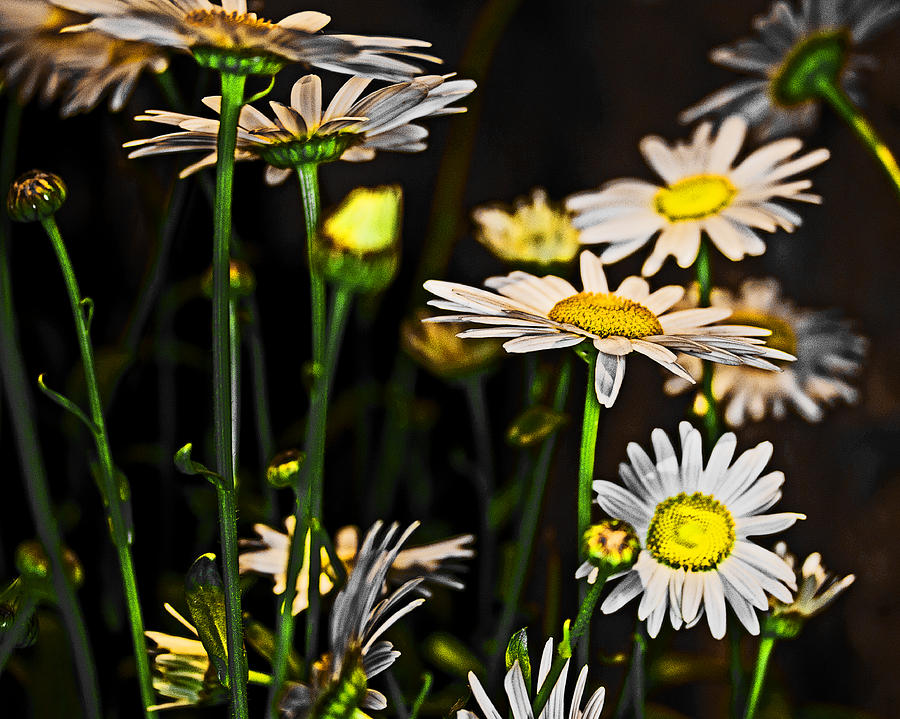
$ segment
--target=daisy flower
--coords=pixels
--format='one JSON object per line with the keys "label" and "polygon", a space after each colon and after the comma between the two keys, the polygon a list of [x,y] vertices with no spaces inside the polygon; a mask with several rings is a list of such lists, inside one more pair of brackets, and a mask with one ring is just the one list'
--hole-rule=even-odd
{"label": "daisy flower", "polygon": [[710,59],[718,65],[746,74],[748,78],[722,88],[681,113],[678,120],[688,124],[708,114],[740,114],[761,138],[775,137],[791,132],[809,130],[818,121],[819,107],[811,82],[818,73],[837,85],[857,104],[861,99],[859,84],[861,70],[873,67],[874,59],[854,52],[855,48],[877,34],[900,15],[900,4],[894,0],[801,0],[799,8],[783,0],[771,4],[768,14],[754,18],[753,25],[758,35],[712,50]]}
{"label": "daisy flower", "polygon": [[730,606],[750,634],[759,634],[759,622],[754,609],[768,610],[767,592],[782,602],[792,602],[791,589],[797,589],[793,571],[778,555],[750,542],[747,538],[782,531],[806,516],[797,513],[761,514],[780,499],[784,475],[779,470],[760,476],[772,455],[773,445],[766,441],[745,452],[732,464],[737,439],[733,433],[725,433],[713,447],[704,469],[700,432],[685,421],[680,424],[681,460],[665,432],[656,428],[652,434],[655,461],[635,442],[626,448],[630,462],[620,464],[619,473],[625,487],[606,481],[594,481],[598,505],[611,516],[632,524],[643,546],[634,567],[628,571],[602,604],[603,613],[612,613],[642,593],[637,618],[646,619],[649,636],[656,637],[667,614],[674,629],[694,625],[705,612],[712,635],[719,640],[726,632],[726,602]]}
{"label": "daisy flower", "polygon": [[400,534],[396,524],[382,532],[382,522],[377,522],[367,533],[346,586],[337,594],[329,621],[329,651],[313,665],[309,684],[290,682],[279,704],[282,716],[291,719],[308,716],[315,707],[317,716],[355,716],[360,709],[380,710],[386,708],[387,702],[383,694],[368,687],[369,680],[391,666],[400,654],[390,642],[379,638],[390,626],[424,602],[422,597],[406,602],[409,596],[423,581],[422,576],[409,581],[379,602],[389,569],[396,560],[402,545],[419,524],[415,522]]}
{"label": "daisy flower", "polygon": [[594,191],[586,191],[567,198],[566,206],[575,213],[574,225],[581,231],[580,243],[609,245],[600,256],[606,264],[625,258],[657,236],[654,248],[642,267],[642,275],[655,275],[669,255],[674,255],[680,267],[687,268],[696,260],[703,231],[725,257],[734,261],[763,254],[767,246],[754,230],[775,232],[779,227],[791,233],[802,221],[798,214],[772,201],[775,197],[820,204],[821,196],[805,192],[812,184],[807,179],[786,181],[790,177],[824,162],[830,155],[825,148],[792,158],[803,146],[799,139],[787,138],[759,148],[734,167],[748,128],[742,118],[733,116],[726,119],[713,137],[711,123],[699,124],[688,143],[667,144],[661,137],[644,137],[639,148],[649,164],[667,184],[661,187],[638,179],[617,179]]}
{"label": "daisy flower", "polygon": [[[427,129],[413,122],[420,119],[464,112],[464,107],[446,107],[451,103],[471,93],[476,88],[472,80],[449,80],[450,76],[427,75],[382,88],[359,99],[371,80],[354,76],[337,92],[323,112],[321,78],[311,74],[299,79],[292,88],[289,106],[270,101],[274,120],[247,104],[242,108],[239,118],[235,158],[239,160],[261,159],[268,163],[265,177],[268,184],[280,184],[301,164],[312,162],[320,163],[341,160],[353,162],[372,160],[378,151],[418,152],[426,149]],[[135,148],[128,157],[136,157],[201,150],[210,153],[198,162],[183,169],[179,176],[185,177],[202,168],[217,163],[216,143],[219,120],[165,111],[150,110],[135,119],[177,126],[182,131],[125,143],[124,147]],[[212,95],[202,102],[216,112],[220,111],[221,97]]]}
{"label": "daisy flower", "polygon": [[59,33],[62,28],[89,19],[83,15],[55,7],[49,0],[4,0],[0,5],[0,76],[5,84],[17,88],[18,101],[24,105],[39,91],[41,102],[48,103],[57,97],[61,99],[60,114],[65,117],[94,108],[103,95],[109,93],[109,106],[112,111],[119,111],[128,99],[141,73],[147,69],[157,73],[164,71],[168,65],[167,55],[155,45],[116,39],[98,32],[85,32],[76,36]]}
{"label": "daisy flower", "polygon": [[854,583],[855,575],[851,574],[839,579],[833,574],[826,571],[821,562],[821,555],[817,552],[809,555],[798,569],[796,557],[788,551],[787,546],[783,541],[775,545],[775,553],[785,561],[796,574],[799,590],[791,603],[772,600],[772,616],[790,618],[803,622],[826,609],[842,593]]}
{"label": "daisy flower", "polygon": [[220,5],[204,0],[53,0],[53,4],[89,16],[88,21],[66,27],[64,32],[97,31],[119,39],[147,43],[192,53],[201,65],[236,73],[275,74],[286,64],[296,62],[345,74],[359,74],[391,81],[411,77],[422,70],[409,59],[441,62],[436,58],[422,54],[421,49],[431,46],[428,42],[400,38],[316,34],[331,21],[330,16],[314,11],[296,12],[274,23],[247,11],[247,0],[222,0]]}
{"label": "daisy flower", "polygon": [[[545,707],[537,719],[599,719],[605,701],[605,690],[602,686],[592,693],[583,708],[581,703],[587,681],[588,669],[586,665],[581,667],[571,699],[568,715],[564,713],[565,697],[569,661],[567,661],[552,691]],[[533,712],[522,670],[517,659],[504,677],[504,687],[513,719],[533,719]],[[505,709],[498,711],[474,673],[468,672],[468,678],[472,693],[482,712],[485,719],[500,719],[508,713]],[[538,674],[537,687],[541,687],[551,667],[553,659],[553,641],[551,637],[544,646]],[[477,715],[470,711],[462,709],[457,711],[456,719],[479,719]]]}
{"label": "daisy flower", "polygon": [[[760,421],[769,413],[776,419],[784,418],[790,406],[809,422],[819,422],[824,416],[823,407],[840,400],[852,403],[857,400],[858,392],[848,380],[859,371],[867,346],[866,340],[852,331],[848,323],[832,312],[796,308],[791,301],[783,298],[777,279],[746,279],[736,296],[727,290],[714,289],[711,295],[712,306],[732,309],[731,321],[750,324],[771,330],[767,344],[796,356],[796,362],[784,366],[781,373],[762,372],[746,367],[719,367],[714,372],[712,390],[728,424],[735,427],[742,426],[747,420]],[[669,394],[684,392],[691,385],[677,378],[670,378],[663,387]],[[691,358],[684,358],[684,366],[696,380],[702,376],[702,364]]]}
{"label": "daisy flower", "polygon": [[685,288],[670,285],[651,293],[647,281],[635,276],[626,278],[614,292],[609,289],[601,261],[591,252],[583,250],[580,260],[583,291],[579,292],[567,280],[551,275],[539,277],[518,270],[506,276],[490,278],[484,283],[499,294],[460,284],[431,280],[424,284],[425,289],[439,297],[428,304],[455,313],[426,319],[431,322],[459,322],[489,325],[489,327],[464,330],[459,337],[509,337],[503,346],[507,352],[518,353],[576,346],[588,340],[598,352],[594,382],[597,399],[606,407],[612,406],[619,392],[624,375],[626,355],[635,352],[645,355],[691,383],[692,378],[676,360],[676,351],[711,361],[729,364],[746,364],[762,369],[777,370],[769,359],[792,360],[792,355],[765,346],[757,337],[768,335],[768,330],[747,326],[710,324],[729,317],[730,311],[723,308],[708,308],[666,312],[684,296]]}
{"label": "daisy flower", "polygon": [[[461,590],[464,586],[453,574],[463,568],[456,562],[474,557],[474,550],[469,546],[474,540],[474,535],[466,534],[440,541],[399,551],[388,571],[387,577],[391,583],[398,584],[415,577],[424,577],[427,581]],[[249,572],[270,576],[274,579],[273,593],[278,596],[285,591],[289,550],[296,523],[293,515],[285,519],[286,534],[273,529],[264,524],[254,524],[259,540],[242,540],[241,545],[250,550],[239,553],[239,570],[241,574]],[[335,554],[347,571],[351,571],[359,561],[359,529],[348,525],[337,531],[334,544]],[[297,591],[292,608],[295,615],[308,607],[309,571],[308,560],[311,536],[307,531],[304,559],[297,581]],[[331,565],[329,555],[323,547],[321,554],[320,594],[327,594],[334,586],[335,569]],[[418,590],[427,596],[428,592],[424,586]]]}
{"label": "daisy flower", "polygon": [[498,204],[477,207],[471,215],[476,225],[476,239],[501,260],[510,264],[545,267],[573,261],[579,249],[578,232],[573,225],[571,215],[564,209],[548,202],[546,193],[541,189],[534,189],[529,199],[519,198],[511,209]]}

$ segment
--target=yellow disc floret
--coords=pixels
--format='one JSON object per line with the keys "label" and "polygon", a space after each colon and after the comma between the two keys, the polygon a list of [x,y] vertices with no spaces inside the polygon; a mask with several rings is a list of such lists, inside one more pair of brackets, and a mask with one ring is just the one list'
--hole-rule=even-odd
{"label": "yellow disc floret", "polygon": [[732,552],[736,539],[734,519],[728,509],[714,498],[697,492],[690,495],[683,492],[658,504],[648,530],[646,547],[656,560],[673,568],[683,568],[688,571],[711,571]]}
{"label": "yellow disc floret", "polygon": [[738,310],[731,315],[728,320],[729,324],[748,325],[770,330],[772,334],[765,338],[767,346],[795,355],[797,354],[797,339],[793,327],[781,317],[751,310]]}
{"label": "yellow disc floret", "polygon": [[666,187],[659,189],[654,196],[653,205],[656,212],[672,222],[702,219],[717,213],[729,205],[738,191],[727,177],[715,174],[699,174],[684,178]]}
{"label": "yellow disc floret", "polygon": [[577,326],[602,338],[617,336],[633,339],[663,334],[663,329],[656,315],[646,307],[632,300],[609,293],[582,292],[558,301],[548,313],[548,319]]}

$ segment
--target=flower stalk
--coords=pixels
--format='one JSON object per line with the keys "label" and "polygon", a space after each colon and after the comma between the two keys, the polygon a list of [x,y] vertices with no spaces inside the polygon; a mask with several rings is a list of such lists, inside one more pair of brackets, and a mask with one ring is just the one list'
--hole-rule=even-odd
{"label": "flower stalk", "polygon": [[763,636],[760,643],[750,690],[744,715],[744,719],[752,719],[756,715],[769,661],[776,639],[772,636]]}
{"label": "flower stalk", "polygon": [[61,268],[72,310],[81,354],[90,408],[91,429],[99,460],[100,484],[121,571],[143,708],[147,718],[154,713],[146,708],[155,704],[149,663],[144,636],[144,627],[131,549],[133,535],[124,512],[129,492],[125,478],[115,468],[108,440],[86,313],[90,311],[89,301],[82,298],[69,256],[53,215],[47,215],[41,222],[52,244]]}
{"label": "flower stalk", "polygon": [[[713,390],[714,366],[710,361],[703,361],[703,368],[701,384],[703,395],[706,402],[706,408],[703,419],[707,440],[710,446],[714,446],[720,435],[720,431],[717,405]],[[712,276],[709,246],[707,239],[702,237],[696,263],[696,278],[699,289],[699,307],[709,307],[711,304]]]}
{"label": "flower stalk", "polygon": [[591,487],[593,478],[600,409],[600,404],[594,386],[594,380],[597,358],[597,352],[593,350],[579,351],[588,366],[580,451],[578,489],[577,534],[579,545],[579,554],[583,551],[579,542],[590,525],[591,511]]}
{"label": "flower stalk", "polygon": [[213,284],[213,317],[212,321],[216,465],[222,481],[217,487],[218,513],[221,547],[224,569],[226,616],[226,636],[228,653],[230,690],[233,716],[237,719],[245,719],[248,715],[246,690],[247,672],[243,644],[240,589],[238,572],[237,493],[234,470],[235,457],[233,427],[234,405],[232,371],[232,338],[230,318],[231,289],[230,280],[230,242],[231,238],[233,181],[238,116],[242,105],[246,76],[221,72],[222,99],[217,149],[212,276]]}

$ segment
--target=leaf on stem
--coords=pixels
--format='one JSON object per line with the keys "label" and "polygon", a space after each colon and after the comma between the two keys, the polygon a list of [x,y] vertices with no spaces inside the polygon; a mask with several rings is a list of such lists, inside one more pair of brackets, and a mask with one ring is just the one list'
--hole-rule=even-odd
{"label": "leaf on stem", "polygon": [[219,680],[226,687],[230,686],[228,667],[225,597],[223,581],[215,562],[215,554],[207,553],[199,557],[188,570],[185,580],[185,595],[190,615],[199,637],[211,661],[216,669]]}
{"label": "leaf on stem", "polygon": [[174,457],[174,462],[179,471],[187,475],[202,475],[215,486],[219,487],[223,486],[223,481],[221,475],[208,469],[205,465],[192,459],[192,443],[187,443],[177,451]]}
{"label": "leaf on stem", "polygon": [[50,389],[44,382],[44,375],[42,372],[37,379],[39,387],[44,394],[57,404],[83,422],[95,437],[98,433],[98,428],[93,422],[76,403],[59,393]]}

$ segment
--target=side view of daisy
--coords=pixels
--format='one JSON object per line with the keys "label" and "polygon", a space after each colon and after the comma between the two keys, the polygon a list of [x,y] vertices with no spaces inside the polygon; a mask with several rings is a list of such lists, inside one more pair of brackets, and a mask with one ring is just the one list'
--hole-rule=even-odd
{"label": "side view of daisy", "polygon": [[63,32],[97,31],[122,40],[142,42],[192,53],[200,64],[227,70],[273,74],[287,64],[297,62],[338,73],[355,74],[392,81],[409,78],[422,69],[408,60],[441,61],[437,58],[421,53],[421,49],[431,46],[428,42],[401,38],[348,35],[327,35],[318,33],[332,20],[329,15],[313,11],[296,12],[275,23],[261,18],[247,9],[247,0],[222,0],[220,5],[204,0],[53,0],[54,5],[89,16],[89,21],[67,26]]}
{"label": "side view of daisy", "polygon": [[662,187],[637,179],[616,179],[598,189],[569,196],[565,206],[575,214],[574,224],[580,231],[580,243],[608,245],[600,256],[603,263],[613,263],[637,251],[656,236],[654,248],[642,266],[643,276],[656,274],[670,254],[682,268],[690,267],[697,258],[703,232],[721,253],[732,261],[765,253],[766,246],[755,230],[774,232],[779,228],[791,232],[802,222],[800,215],[772,201],[778,198],[820,204],[821,196],[806,192],[812,185],[810,179],[788,179],[825,161],[830,153],[824,148],[794,157],[803,147],[801,139],[787,138],[760,147],[734,167],[747,133],[747,123],[739,116],[728,117],[713,136],[711,122],[697,126],[689,142],[670,145],[657,135],[641,139],[640,151],[666,184]]}
{"label": "side view of daisy", "polygon": [[638,444],[631,442],[626,449],[630,461],[619,465],[619,473],[625,487],[603,480],[593,482],[597,503],[606,513],[633,526],[643,546],[635,565],[629,570],[601,605],[602,612],[611,614],[642,593],[637,613],[639,620],[646,619],[649,636],[656,637],[667,614],[674,629],[693,626],[705,612],[712,635],[719,640],[726,632],[726,603],[730,605],[747,631],[755,635],[761,630],[754,608],[765,611],[769,608],[766,591],[781,602],[790,603],[797,588],[793,570],[780,556],[749,541],[749,537],[777,533],[806,517],[794,512],[762,514],[780,499],[784,475],[779,470],[760,476],[772,456],[773,445],[766,441],[743,453],[732,463],[737,441],[733,433],[725,433],[716,443],[704,468],[701,433],[687,422],[680,423],[681,458],[664,431],[656,428],[652,434],[655,462]]}
{"label": "side view of daisy", "polygon": [[[796,361],[783,367],[780,373],[764,372],[747,367],[717,367],[713,375],[712,392],[722,409],[725,421],[733,427],[741,427],[747,420],[760,421],[768,414],[781,420],[792,407],[807,421],[818,422],[824,417],[824,407],[840,400],[853,404],[859,393],[848,381],[859,372],[867,345],[866,339],[853,332],[849,324],[831,311],[800,309],[783,297],[777,279],[745,279],[737,294],[716,287],[710,295],[713,307],[726,307],[732,310],[731,321],[751,324],[769,329],[768,345],[796,356]],[[676,394],[687,390],[691,385],[680,378],[669,378],[664,386],[667,393]],[[701,362],[685,356],[683,365],[697,381],[703,375]],[[690,304],[696,306],[696,297],[691,296]]]}
{"label": "side view of daisy", "polygon": [[[602,686],[592,693],[582,708],[582,699],[587,683],[588,669],[587,665],[583,666],[578,675],[568,714],[564,712],[567,677],[570,662],[567,660],[554,686],[546,705],[539,715],[539,719],[599,719],[605,700],[605,690]],[[506,674],[504,680],[504,687],[507,697],[510,711],[514,719],[533,719],[534,715],[529,697],[529,693],[519,661],[516,660]],[[472,693],[482,712],[485,719],[499,719],[509,713],[505,711],[498,711],[474,673],[469,671],[468,678]],[[550,670],[554,655],[553,648],[554,643],[551,637],[544,646],[538,673],[537,688],[541,687]],[[456,712],[457,719],[479,719],[477,715],[468,710],[462,709]]]}
{"label": "side view of daisy", "polygon": [[[292,88],[289,106],[276,102],[270,102],[274,120],[247,104],[243,107],[239,118],[235,159],[240,160],[262,159],[268,164],[265,177],[268,184],[282,183],[299,165],[341,160],[353,162],[372,160],[378,151],[417,152],[425,149],[429,130],[413,122],[420,119],[464,112],[465,107],[447,107],[476,89],[472,80],[450,80],[450,76],[428,75],[385,87],[360,98],[371,79],[354,76],[342,86],[322,112],[322,84],[319,76],[310,74],[297,81]],[[126,148],[135,148],[129,158],[200,150],[208,152],[205,157],[181,171],[180,176],[185,177],[207,166],[215,165],[217,159],[216,144],[220,120],[166,111],[150,110],[135,119],[177,126],[182,131],[125,143]],[[202,99],[205,105],[219,113],[222,98],[214,96]]]}
{"label": "side view of daisy", "polygon": [[784,0],[776,0],[765,15],[754,17],[753,26],[758,35],[713,49],[709,56],[713,63],[750,76],[715,92],[681,113],[678,120],[687,124],[709,114],[740,114],[762,139],[810,129],[818,122],[819,104],[813,96],[817,89],[810,80],[820,74],[835,84],[856,104],[862,99],[859,87],[861,71],[873,66],[874,58],[853,51],[900,17],[900,4],[893,0],[801,0],[799,7]]}
{"label": "side view of daisy", "polygon": [[503,345],[507,352],[518,353],[577,346],[588,340],[598,353],[594,381],[597,398],[602,405],[611,408],[619,392],[624,375],[626,356],[632,352],[643,354],[690,383],[694,380],[677,361],[676,352],[724,364],[744,364],[766,370],[778,370],[770,360],[793,360],[793,355],[765,346],[759,337],[768,335],[770,330],[740,325],[712,325],[730,316],[730,310],[723,308],[706,308],[667,312],[686,293],[683,287],[673,285],[662,287],[651,294],[647,280],[634,276],[626,278],[613,292],[609,289],[601,261],[587,249],[580,256],[583,291],[579,292],[567,280],[551,275],[539,277],[517,270],[506,276],[490,278],[484,283],[499,294],[460,284],[431,280],[424,283],[424,288],[441,299],[429,301],[432,306],[454,313],[425,319],[431,322],[458,322],[488,325],[463,331],[459,337],[510,337]]}

